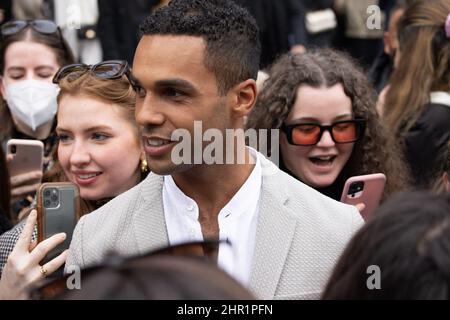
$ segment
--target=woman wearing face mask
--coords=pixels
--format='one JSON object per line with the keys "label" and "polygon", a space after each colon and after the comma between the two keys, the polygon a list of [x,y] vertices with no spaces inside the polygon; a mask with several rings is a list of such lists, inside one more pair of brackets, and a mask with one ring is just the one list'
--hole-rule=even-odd
{"label": "woman wearing face mask", "polygon": [[405,188],[407,184],[408,176],[395,146],[386,144],[387,139],[375,110],[375,98],[374,93],[363,73],[353,65],[352,61],[344,55],[332,50],[318,50],[299,55],[285,55],[278,60],[269,71],[269,78],[265,83],[256,105],[249,118],[247,127],[258,129],[280,129],[281,169],[327,196],[339,201],[345,181],[351,176],[382,172],[388,177],[384,197]]}
{"label": "woman wearing face mask", "polygon": [[[0,118],[2,122],[0,129],[0,142],[5,149],[6,141],[13,138],[22,139],[35,139],[43,141],[45,146],[44,172],[52,167],[52,154],[56,147],[56,136],[54,131],[56,108],[56,97],[58,93],[58,86],[52,83],[53,76],[60,67],[74,62],[73,56],[59,29],[52,21],[44,20],[23,21],[17,20],[3,24],[1,28],[2,40],[0,50],[0,91],[4,102],[0,102]],[[31,172],[26,174],[16,176],[11,178],[11,189],[12,201],[15,202],[14,210],[17,214],[21,209],[28,206],[37,188],[36,184],[31,182],[42,176],[42,172]]]}
{"label": "woman wearing face mask", "polygon": [[[55,77],[55,82],[59,83],[61,90],[58,96],[57,133],[59,142],[58,147],[58,165],[43,178],[52,181],[65,179],[74,183],[79,187],[85,214],[99,207],[107,201],[139,183],[147,174],[146,162],[134,116],[135,94],[127,77],[131,78],[126,62],[105,62],[92,67],[81,65],[73,65],[62,68]],[[3,269],[0,285],[0,297],[13,299],[25,297],[25,290],[34,282],[52,273],[65,262],[65,253],[41,267],[33,252],[18,239],[36,238],[36,234],[30,226],[35,224],[35,214],[31,214],[27,223],[23,222],[0,237],[0,273]],[[40,244],[43,255],[64,240],[63,235],[54,235],[44,246]],[[11,289],[12,283],[16,283],[17,289]],[[9,255],[8,264],[4,265]]]}

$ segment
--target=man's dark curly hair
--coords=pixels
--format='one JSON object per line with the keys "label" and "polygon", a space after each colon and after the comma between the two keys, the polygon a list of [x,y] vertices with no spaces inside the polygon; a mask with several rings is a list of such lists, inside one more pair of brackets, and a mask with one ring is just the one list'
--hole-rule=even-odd
{"label": "man's dark curly hair", "polygon": [[141,24],[140,29],[141,36],[150,35],[182,35],[202,37],[206,44],[204,63],[206,68],[215,74],[217,80],[219,93],[224,96],[234,85],[251,78],[256,79],[259,67],[260,49],[261,51],[256,22],[246,9],[239,6],[230,0],[172,0],[169,5],[160,9],[150,16]]}
{"label": "man's dark curly hair", "polygon": [[387,186],[385,192],[385,196],[405,188],[409,181],[409,175],[397,146],[392,144],[388,145],[386,132],[380,121],[375,108],[376,96],[366,77],[349,56],[331,49],[316,49],[300,55],[287,54],[283,56],[273,64],[269,72],[269,78],[265,83],[247,123],[247,128],[264,129],[279,129],[289,114],[297,98],[297,90],[300,85],[307,85],[315,88],[330,87],[341,83],[345,93],[351,100],[354,117],[366,119],[366,127],[362,139],[356,142],[351,156],[336,181],[343,181],[352,176],[381,172],[387,175]]}

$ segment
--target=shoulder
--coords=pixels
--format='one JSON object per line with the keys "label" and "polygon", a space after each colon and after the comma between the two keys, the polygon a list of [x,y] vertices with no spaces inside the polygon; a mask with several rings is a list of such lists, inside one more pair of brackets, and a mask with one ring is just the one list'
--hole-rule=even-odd
{"label": "shoulder", "polygon": [[149,174],[146,179],[131,189],[121,194],[91,213],[84,215],[77,224],[77,234],[95,244],[97,240],[103,243],[107,238],[111,244],[119,240],[123,234],[128,233],[134,221],[134,216],[138,214],[143,210],[143,206],[149,202],[155,201],[152,191],[162,189],[162,177],[154,174]]}
{"label": "shoulder", "polygon": [[162,178],[150,173],[144,181],[113,199],[103,206],[89,214],[84,215],[79,221],[74,231],[71,243],[66,266],[69,265],[88,266],[102,261],[107,253],[112,251],[125,254],[126,252],[135,250],[136,245],[134,235],[134,230],[140,222],[135,218],[144,211],[144,204],[147,209],[153,195],[147,191],[158,188],[157,181]]}
{"label": "shoulder", "polygon": [[422,113],[418,119],[416,125],[414,129],[421,130],[419,129],[434,131],[434,130],[441,131],[449,131],[450,125],[450,92],[438,91],[434,91],[430,93],[430,101],[425,105]]}
{"label": "shoulder", "polygon": [[[272,174],[264,174],[265,170],[263,168],[263,185],[269,193],[283,203],[285,202],[291,213],[295,218],[303,224],[307,223],[311,229],[334,230],[340,230],[345,229],[351,233],[362,225],[363,221],[360,214],[354,206],[347,205],[330,198],[292,177],[275,166],[270,170]],[[264,167],[269,164],[265,163]]]}
{"label": "shoulder", "polygon": [[313,228],[321,226],[327,225],[333,229],[339,229],[344,228],[349,230],[357,226],[361,225],[363,221],[358,211],[355,207],[337,201],[320,193],[316,190],[286,174],[287,177],[286,181],[289,181],[287,193],[288,193],[290,203],[298,219],[303,219],[307,216],[315,222],[311,227]]}
{"label": "shoulder", "polygon": [[450,134],[450,105],[438,103],[428,103],[425,107],[423,112],[418,119],[415,124],[406,135],[405,138],[408,147],[423,146],[427,147],[430,142],[439,142],[439,144],[446,144]]}
{"label": "shoulder", "polygon": [[426,121],[430,124],[439,125],[446,124],[448,129],[448,127],[450,119],[450,105],[447,105],[439,103],[431,103],[427,104],[423,113],[420,118],[420,120],[425,121]]}
{"label": "shoulder", "polygon": [[146,179],[134,187],[116,197],[98,209],[90,213],[85,215],[80,219],[79,223],[83,223],[85,225],[92,225],[96,230],[100,227],[118,223],[125,219],[129,219],[130,217],[140,205],[144,198],[143,197],[145,186],[151,183],[151,173]]}

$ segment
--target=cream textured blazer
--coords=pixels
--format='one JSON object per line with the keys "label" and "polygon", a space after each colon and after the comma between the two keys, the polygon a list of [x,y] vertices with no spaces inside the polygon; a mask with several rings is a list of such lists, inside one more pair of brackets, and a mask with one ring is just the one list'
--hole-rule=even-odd
{"label": "cream textured blazer", "polygon": [[[343,250],[356,230],[362,225],[363,221],[356,208],[338,202],[323,195],[281,171],[268,159],[261,157],[263,174],[259,218],[257,223],[256,242],[250,277],[250,290],[260,299],[318,299],[324,288],[334,266]],[[162,193],[163,177],[155,174],[149,174],[147,178],[135,187],[117,197],[99,209],[83,217],[75,229],[66,266],[77,265],[82,268],[101,262],[109,251],[125,255],[141,254],[169,245],[163,209]]]}

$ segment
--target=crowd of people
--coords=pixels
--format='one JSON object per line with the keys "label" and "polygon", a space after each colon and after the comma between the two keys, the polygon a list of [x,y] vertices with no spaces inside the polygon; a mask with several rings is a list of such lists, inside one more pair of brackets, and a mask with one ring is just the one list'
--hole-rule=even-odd
{"label": "crowd of people", "polygon": [[[104,60],[86,65],[86,53],[76,52],[65,29],[46,17],[7,20],[7,10],[1,14],[0,68],[0,299],[417,299],[449,299],[450,260],[450,0],[346,1],[261,1],[261,8],[252,1],[214,0],[136,1],[134,8],[118,1],[93,1],[99,12],[97,25],[84,24],[82,41],[88,41],[89,29],[100,36]],[[59,232],[39,242],[37,190],[43,182],[69,182],[79,190],[80,214],[69,248],[50,260],[44,258],[69,235]],[[354,206],[340,202],[345,183],[350,177],[382,173],[387,180],[378,210],[363,219],[364,201]],[[13,175],[9,170],[14,157],[6,146],[10,139],[40,140],[44,145],[42,170]],[[354,20],[372,3],[381,6],[385,15],[384,50],[379,30],[362,30]],[[266,14],[275,3],[277,18],[289,24],[272,31]],[[67,277],[80,268],[83,289],[67,288]],[[244,131],[255,130],[267,154],[247,142]],[[368,269],[379,270],[380,288],[368,286]],[[338,46],[335,41],[343,18],[346,38]],[[313,24],[317,17],[327,17],[328,28]],[[119,31],[115,19],[127,21],[127,16],[133,18]],[[45,1],[53,14],[62,11],[51,1]],[[288,41],[275,50],[272,40]],[[279,163],[269,161],[275,152],[279,152]]]}

